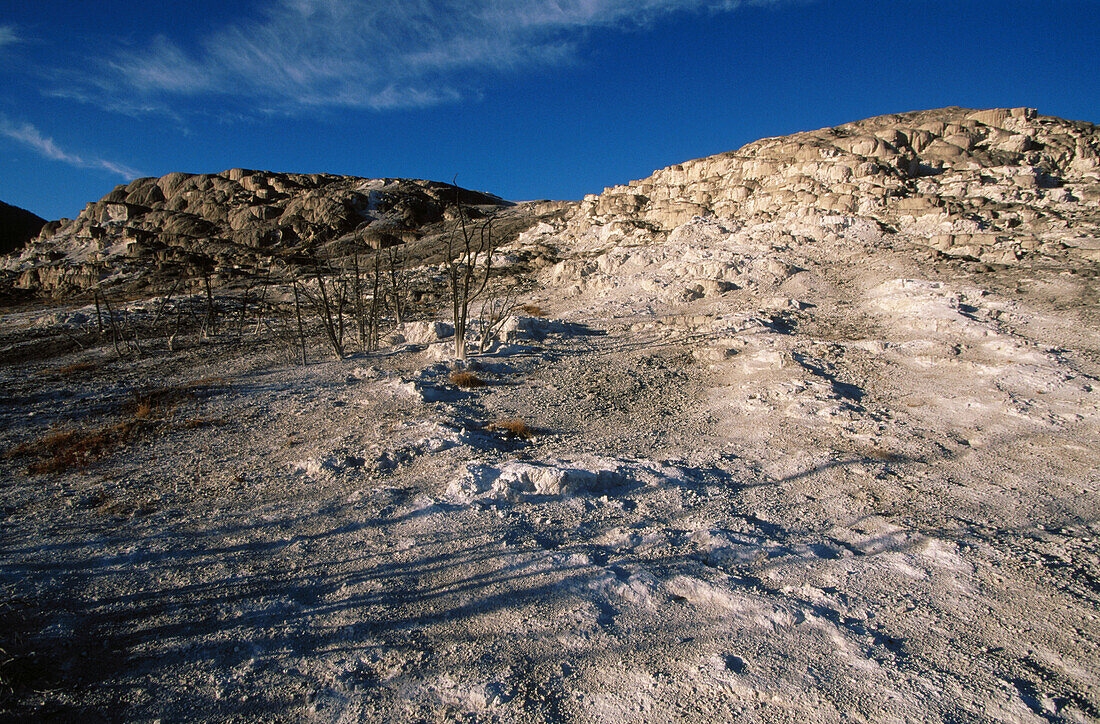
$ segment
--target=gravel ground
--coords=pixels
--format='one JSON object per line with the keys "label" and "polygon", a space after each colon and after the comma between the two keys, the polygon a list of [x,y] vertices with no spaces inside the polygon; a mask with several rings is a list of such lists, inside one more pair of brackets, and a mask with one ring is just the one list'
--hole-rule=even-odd
{"label": "gravel ground", "polygon": [[[688,301],[638,300],[638,288],[590,284],[577,294],[546,284],[534,299],[550,313],[471,367],[486,386],[464,390],[450,384],[445,344],[402,346],[325,362],[319,337],[309,366],[290,365],[271,341],[186,337],[119,359],[108,340],[66,325],[64,309],[10,310],[0,322],[0,436],[4,523],[0,542],[0,716],[12,719],[273,721],[969,721],[1070,722],[1100,720],[1100,599],[1098,431],[1100,338],[1092,283],[1059,270],[978,272],[886,248],[872,258],[840,243],[787,250],[782,274],[753,272],[734,289]],[[501,425],[521,419],[534,435],[513,435]]]}

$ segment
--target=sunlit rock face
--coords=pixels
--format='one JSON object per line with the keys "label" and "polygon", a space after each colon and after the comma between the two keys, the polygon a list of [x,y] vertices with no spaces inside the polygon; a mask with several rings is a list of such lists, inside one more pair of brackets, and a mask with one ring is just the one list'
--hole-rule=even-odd
{"label": "sunlit rock face", "polygon": [[[692,219],[701,218],[733,228],[766,226],[814,239],[830,228],[865,226],[936,255],[990,265],[1017,265],[1046,259],[1070,266],[1100,263],[1100,134],[1093,124],[1044,116],[1029,108],[978,110],[948,108],[882,116],[830,128],[756,141],[734,151],[679,164],[575,202],[526,207],[532,218],[553,213],[553,235],[569,246],[593,249],[659,241]],[[385,247],[440,233],[455,200],[491,215],[509,205],[498,197],[437,182],[402,179],[372,179],[324,174],[292,174],[233,169],[217,174],[173,173],[120,185],[73,220],[52,221],[17,255],[0,260],[4,287],[56,295],[112,280],[139,283],[202,275],[220,283],[299,259],[345,253],[351,247]]]}
{"label": "sunlit rock face", "polygon": [[459,199],[463,204],[492,208],[507,205],[501,198],[436,182],[402,179],[372,179],[326,174],[292,174],[233,169],[217,174],[171,173],[159,178],[141,178],[119,186],[97,202],[89,203],[76,219],[50,222],[18,257],[5,259],[0,265],[16,288],[57,293],[85,288],[113,275],[155,277],[212,274],[224,279],[292,257],[317,255],[354,244],[375,248],[414,239],[420,227],[444,220],[447,207]]}
{"label": "sunlit rock face", "polygon": [[578,236],[598,229],[606,239],[668,232],[698,215],[741,224],[817,222],[837,216],[871,219],[885,230],[923,237],[928,246],[950,257],[1009,265],[1041,255],[1100,261],[1100,218],[1100,136],[1095,125],[1040,115],[1030,108],[978,110],[950,108],[882,116],[831,128],[756,141],[734,151],[671,166],[648,177],[586,197],[572,217],[569,231]]}

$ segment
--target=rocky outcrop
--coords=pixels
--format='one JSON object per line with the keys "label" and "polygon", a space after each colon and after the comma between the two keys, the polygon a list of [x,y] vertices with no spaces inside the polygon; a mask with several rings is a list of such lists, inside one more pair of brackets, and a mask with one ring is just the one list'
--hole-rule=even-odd
{"label": "rocky outcrop", "polygon": [[7,254],[20,248],[29,241],[37,236],[47,221],[34,214],[21,208],[0,202],[0,254]]}
{"label": "rocky outcrop", "polygon": [[697,216],[740,224],[815,222],[828,217],[859,217],[876,222],[885,230],[911,235],[940,253],[959,258],[1009,265],[1037,255],[1068,256],[1086,262],[1100,262],[1100,131],[1093,124],[1043,116],[1028,108],[979,110],[951,108],[882,116],[837,127],[756,141],[737,150],[661,169],[649,177],[586,197],[571,219],[567,230],[577,237],[598,230],[604,241],[666,233]]}
{"label": "rocky outcrop", "polygon": [[[1076,266],[1100,266],[1100,133],[1095,125],[1040,115],[1030,108],[978,110],[951,108],[877,117],[837,127],[760,140],[733,151],[664,168],[645,179],[607,189],[580,202],[537,202],[501,219],[513,237],[539,219],[551,221],[542,237],[583,252],[666,239],[673,230],[698,217],[733,228],[771,226],[778,232],[817,239],[839,224],[847,228],[874,227],[902,243],[921,245],[927,254],[1005,266],[1044,257]],[[430,181],[358,178],[323,174],[283,174],[234,169],[218,174],[173,173],[120,186],[72,220],[51,221],[19,255],[0,260],[0,271],[8,288],[59,293],[111,280],[153,280],[166,276],[210,274],[216,283],[275,265],[298,263],[313,256],[338,256],[354,246],[379,248],[438,235],[456,198],[469,207],[494,214],[508,204],[497,197]],[[421,255],[428,263],[441,260],[438,247]]]}
{"label": "rocky outcrop", "polygon": [[376,248],[415,239],[428,226],[443,221],[456,200],[465,205],[493,209],[511,204],[497,197],[439,182],[399,179],[371,179],[323,174],[287,174],[234,169],[217,174],[172,173],[159,178],[141,178],[117,187],[98,202],[88,204],[76,219],[51,222],[19,256],[0,261],[0,265],[16,288],[57,293],[89,287],[104,279],[153,279],[159,276],[204,273],[223,281],[255,269],[320,255],[335,256],[355,246]]}

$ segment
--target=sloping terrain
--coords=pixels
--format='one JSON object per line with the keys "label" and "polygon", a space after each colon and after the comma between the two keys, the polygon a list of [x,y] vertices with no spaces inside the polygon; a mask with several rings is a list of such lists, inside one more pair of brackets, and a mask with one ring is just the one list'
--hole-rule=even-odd
{"label": "sloping terrain", "polygon": [[0,254],[7,254],[20,248],[27,242],[36,237],[47,221],[30,212],[15,206],[0,202]]}
{"label": "sloping terrain", "polygon": [[[456,385],[447,315],[403,323],[380,350],[333,360],[316,318],[306,318],[308,365],[298,365],[296,343],[274,333],[238,289],[217,294],[218,326],[201,323],[208,302],[199,294],[115,302],[111,329],[97,329],[102,313],[86,302],[9,310],[0,326],[0,439],[5,525],[0,535],[1,711],[24,718],[286,721],[776,721],[1079,722],[1100,720],[1100,447],[1100,310],[1090,243],[1098,220],[1086,192],[1098,178],[1076,149],[1058,177],[1007,201],[1046,225],[1007,224],[1003,207],[973,203],[962,219],[902,214],[779,204],[773,217],[710,202],[690,217],[672,219],[648,203],[685,190],[661,180],[634,210],[597,210],[624,193],[619,186],[562,214],[545,213],[501,248],[497,301],[515,276],[518,303],[466,369],[484,385]],[[964,221],[983,233],[1002,221],[989,245],[1003,261],[937,249],[932,234]],[[1095,147],[1092,127],[1004,111],[988,117],[1078,130],[1081,150]],[[923,160],[900,181],[912,193],[953,170],[925,177]],[[421,268],[422,283],[443,284],[440,267]],[[921,113],[896,120],[908,142]],[[927,116],[967,118],[974,112],[948,109]],[[160,335],[155,319],[185,320]]]}
{"label": "sloping terrain", "polygon": [[688,162],[655,172],[651,177],[584,198],[570,230],[581,237],[595,226],[608,238],[667,232],[699,214],[742,224],[779,223],[794,234],[805,223],[815,226],[825,217],[869,219],[885,231],[918,238],[922,244],[951,257],[1005,266],[1065,257],[1078,261],[1099,261],[1097,212],[1100,202],[1100,134],[1093,124],[1043,116],[1028,108],[979,110],[952,108],[877,117],[836,127],[755,141],[736,151]]}
{"label": "sloping terrain", "polygon": [[415,242],[442,231],[448,205],[464,203],[472,215],[513,206],[500,198],[443,183],[403,179],[368,179],[328,174],[290,174],[231,169],[219,174],[172,173],[159,178],[141,178],[120,186],[95,203],[89,203],[76,219],[49,222],[32,245],[0,264],[7,286],[60,297],[99,286],[123,286],[147,292],[155,283],[206,275],[218,286],[273,271],[291,274],[304,266],[386,246]]}

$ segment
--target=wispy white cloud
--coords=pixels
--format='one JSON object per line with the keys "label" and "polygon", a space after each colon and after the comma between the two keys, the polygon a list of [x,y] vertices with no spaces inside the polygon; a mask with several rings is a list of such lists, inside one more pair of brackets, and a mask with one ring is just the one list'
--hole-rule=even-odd
{"label": "wispy white cloud", "polygon": [[76,167],[101,169],[131,180],[142,175],[139,172],[125,165],[99,158],[82,156],[64,150],[57,145],[53,139],[43,134],[33,125],[26,123],[16,123],[4,116],[0,115],[0,135],[15,141],[44,157]]}
{"label": "wispy white cloud", "polygon": [[[172,109],[165,101],[146,98],[112,98],[104,95],[102,85],[95,90],[79,87],[79,80],[77,86],[48,88],[41,89],[40,93],[45,97],[98,106],[110,112],[134,118],[139,118],[153,115],[162,116],[174,122],[182,133],[187,133],[184,117]],[[70,77],[69,82],[73,82]]]}
{"label": "wispy white cloud", "polygon": [[26,146],[31,148],[47,158],[75,165],[84,165],[83,160],[79,157],[64,151],[50,138],[43,136],[39,130],[30,124],[14,124],[6,119],[0,118],[0,134],[17,141]]}
{"label": "wispy white cloud", "polygon": [[167,37],[158,37],[146,49],[113,55],[97,83],[116,103],[120,93],[147,97],[221,95],[271,110],[293,111],[321,107],[355,107],[381,109],[430,106],[462,98],[485,74],[504,73],[574,61],[585,38],[600,30],[646,26],[673,14],[726,12],[747,5],[777,5],[787,0],[274,0],[258,18],[224,27],[189,47]]}
{"label": "wispy white cloud", "polygon": [[0,48],[9,45],[17,43],[20,39],[16,33],[14,26],[8,25],[0,25]]}

